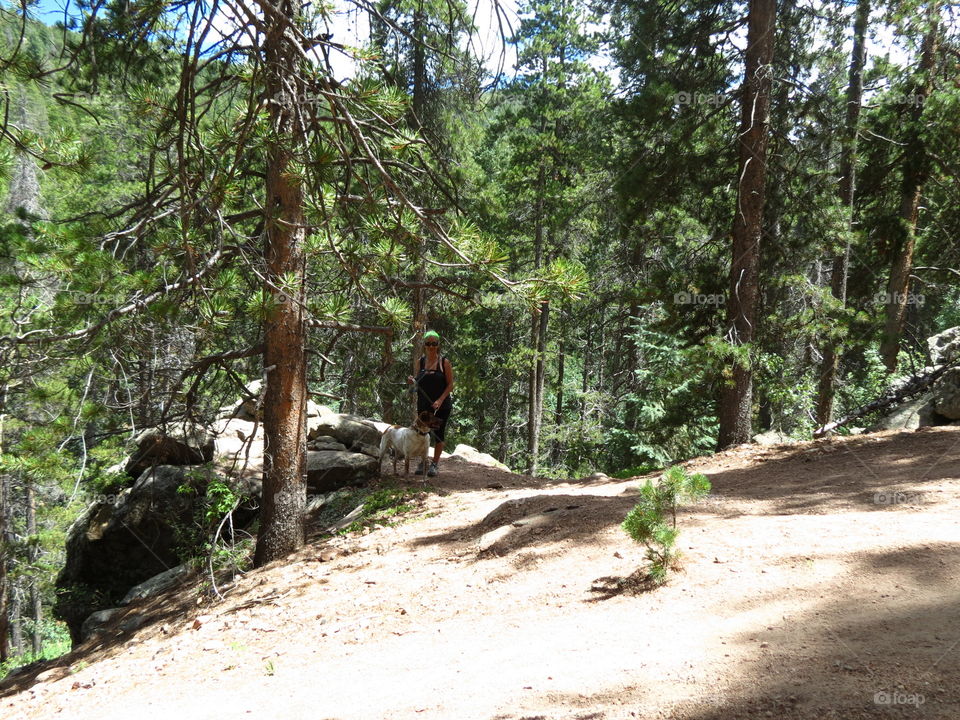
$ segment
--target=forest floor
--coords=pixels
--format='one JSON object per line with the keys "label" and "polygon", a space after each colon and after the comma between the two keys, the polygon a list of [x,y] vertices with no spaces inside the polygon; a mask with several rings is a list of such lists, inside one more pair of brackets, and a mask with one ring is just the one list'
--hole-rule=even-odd
{"label": "forest floor", "polygon": [[152,621],[132,634],[117,633],[0,685],[0,716],[6,720],[62,718],[172,718],[534,720],[657,718],[728,720],[736,718],[960,718],[960,428],[947,426],[768,447],[746,446],[686,463],[711,478],[713,493],[678,516],[686,568],[658,590],[634,593],[617,582],[643,564],[643,551],[619,527],[634,502],[639,480],[552,481],[464,463],[446,462],[416,512],[397,526],[313,543],[289,560],[246,573],[217,604],[201,600],[196,584],[131,610],[151,615]]}

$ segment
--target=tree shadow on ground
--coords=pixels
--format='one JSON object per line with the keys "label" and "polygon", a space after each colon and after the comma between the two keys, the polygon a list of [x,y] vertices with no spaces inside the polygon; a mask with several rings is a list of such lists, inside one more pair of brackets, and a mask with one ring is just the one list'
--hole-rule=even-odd
{"label": "tree shadow on ground", "polygon": [[[871,552],[849,569],[838,588],[825,588],[825,599],[805,606],[798,597],[798,606],[805,608],[772,626],[766,621],[726,639],[727,646],[743,645],[750,649],[747,660],[734,669],[715,659],[712,666],[694,669],[699,677],[721,674],[732,681],[712,688],[707,680],[691,688],[690,699],[672,708],[636,707],[637,718],[652,715],[689,720],[749,720],[771,716],[787,720],[925,718],[956,720],[960,715],[960,581],[955,569],[960,563],[960,543],[930,549],[921,545]],[[731,609],[735,612],[757,611],[756,595],[750,595]],[[861,593],[840,592],[853,580],[864,588]],[[765,600],[775,607],[784,598],[772,594]],[[652,683],[648,697],[656,697]]]}
{"label": "tree shadow on ground", "polygon": [[893,505],[925,504],[936,501],[941,481],[960,479],[960,428],[938,428],[936,432],[890,434],[803,445],[771,452],[771,456],[749,466],[708,472],[715,497],[773,502],[779,514],[821,513],[841,509],[884,510]]}
{"label": "tree shadow on ground", "polygon": [[45,672],[55,679],[67,676],[82,664],[84,666],[122,653],[133,643],[140,643],[146,637],[164,633],[163,626],[185,623],[191,612],[197,614],[197,594],[183,591],[198,580],[193,576],[171,590],[153,597],[132,602],[109,621],[97,635],[75,646],[67,653],[56,658],[38,661],[16,668],[12,674],[0,681],[0,698],[27,690],[38,681],[38,676]]}
{"label": "tree shadow on ground", "polygon": [[564,494],[533,495],[504,501],[478,522],[462,525],[440,533],[420,537],[410,541],[414,547],[443,544],[477,543],[479,555],[499,556],[544,543],[555,543],[568,540],[581,541],[619,524],[637,501],[632,494],[613,496]]}

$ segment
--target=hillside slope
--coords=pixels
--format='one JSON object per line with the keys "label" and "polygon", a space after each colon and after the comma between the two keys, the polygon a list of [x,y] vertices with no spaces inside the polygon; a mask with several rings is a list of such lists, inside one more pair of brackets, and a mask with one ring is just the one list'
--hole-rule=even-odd
{"label": "hillside slope", "polygon": [[152,622],[130,635],[115,631],[107,642],[82,647],[58,662],[6,681],[0,697],[0,714],[9,718],[128,718],[132,710],[169,718],[476,718],[486,720],[665,718],[679,719],[960,717],[960,573],[960,428],[946,427],[765,448],[743,447],[688,463],[709,476],[715,489],[710,498],[680,516],[686,570],[654,593],[620,593],[615,581],[641,565],[643,553],[618,526],[634,501],[636,482],[596,478],[567,482],[535,479],[465,463],[447,464],[414,520],[392,527],[310,546],[289,561],[248,573],[218,604],[199,604],[196,586],[133,610],[151,615]]}

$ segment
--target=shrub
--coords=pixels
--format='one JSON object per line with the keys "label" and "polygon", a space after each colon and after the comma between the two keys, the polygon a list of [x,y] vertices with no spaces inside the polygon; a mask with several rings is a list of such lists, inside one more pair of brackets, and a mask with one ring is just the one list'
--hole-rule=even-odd
{"label": "shrub", "polygon": [[640,491],[640,501],[627,515],[622,524],[623,529],[636,541],[647,547],[646,557],[651,564],[646,572],[648,580],[656,587],[666,582],[668,570],[678,568],[679,552],[675,547],[678,531],[676,527],[676,512],[678,503],[698,501],[710,492],[710,484],[705,475],[697,473],[690,476],[682,466],[673,466],[666,471],[655,485],[649,478]]}

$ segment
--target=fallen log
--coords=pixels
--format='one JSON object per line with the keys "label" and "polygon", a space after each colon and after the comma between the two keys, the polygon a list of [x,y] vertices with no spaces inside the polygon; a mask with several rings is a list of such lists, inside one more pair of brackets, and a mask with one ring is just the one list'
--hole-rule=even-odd
{"label": "fallen log", "polygon": [[940,377],[947,371],[958,366],[959,362],[955,362],[934,367],[930,372],[912,376],[905,381],[889,388],[879,397],[855,409],[840,419],[822,426],[813,432],[813,438],[819,438],[863,416],[901,403],[913,396],[925,391]]}

